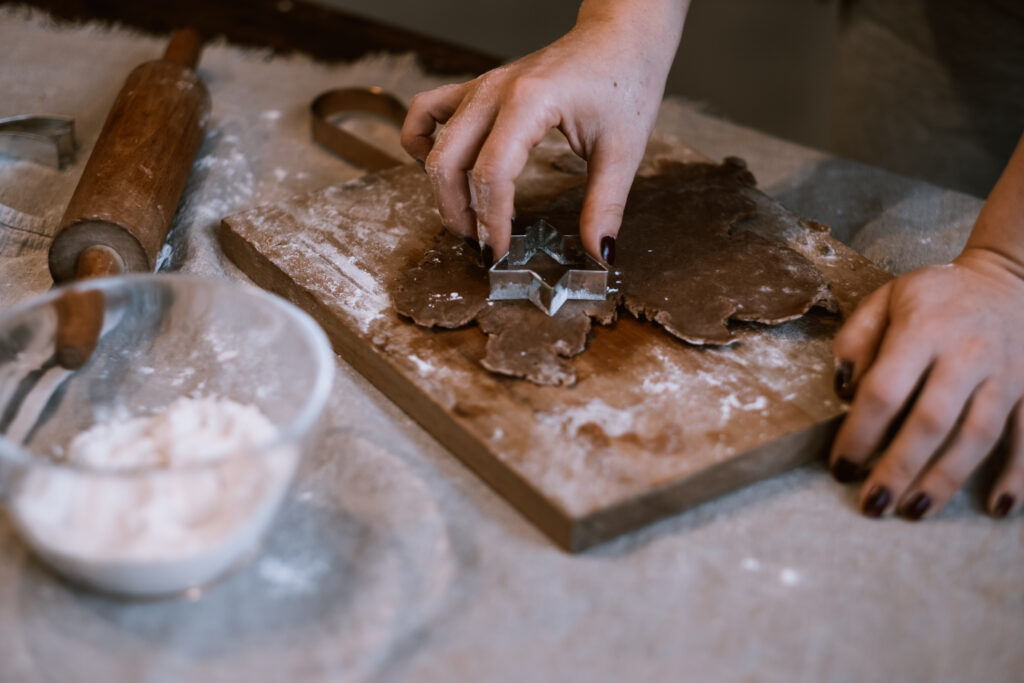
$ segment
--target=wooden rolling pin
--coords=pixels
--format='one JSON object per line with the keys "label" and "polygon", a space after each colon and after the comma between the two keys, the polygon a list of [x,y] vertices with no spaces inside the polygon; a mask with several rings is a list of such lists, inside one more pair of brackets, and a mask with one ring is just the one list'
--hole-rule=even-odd
{"label": "wooden rolling pin", "polygon": [[[210,95],[196,72],[202,44],[195,30],[185,29],[173,34],[162,59],[144,63],[131,72],[112,107],[50,247],[48,264],[55,283],[59,284],[78,279],[153,270],[204,135],[210,109]],[[68,292],[58,303],[57,360],[70,370],[81,366],[93,352],[103,324],[103,303],[101,294]]]}

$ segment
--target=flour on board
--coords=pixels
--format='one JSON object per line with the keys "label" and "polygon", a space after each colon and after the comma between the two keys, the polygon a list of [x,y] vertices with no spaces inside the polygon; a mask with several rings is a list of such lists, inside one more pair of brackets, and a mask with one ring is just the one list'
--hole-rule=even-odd
{"label": "flour on board", "polygon": [[390,299],[379,280],[358,264],[353,257],[342,252],[327,239],[315,240],[306,233],[299,233],[293,237],[291,244],[296,247],[295,258],[308,261],[308,256],[315,256],[331,266],[328,277],[319,283],[330,296],[337,299],[343,304],[345,312],[353,317],[363,333],[368,332],[373,321],[381,317],[390,307]]}

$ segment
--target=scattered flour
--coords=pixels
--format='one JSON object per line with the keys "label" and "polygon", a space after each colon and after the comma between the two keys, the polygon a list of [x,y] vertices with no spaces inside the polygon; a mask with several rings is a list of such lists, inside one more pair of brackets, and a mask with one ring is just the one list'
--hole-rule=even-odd
{"label": "scattered flour", "polygon": [[170,242],[165,242],[161,248],[157,256],[155,270],[159,271],[167,269],[169,267],[173,253],[173,249]]}
{"label": "scattered flour", "polygon": [[768,405],[767,398],[761,395],[744,404],[734,392],[726,396],[720,400],[722,418],[723,422],[728,421],[731,416],[734,409],[745,411],[763,411],[767,409]]}
{"label": "scattered flour", "polygon": [[596,398],[589,401],[586,405],[569,408],[555,414],[543,413],[537,414],[539,420],[544,423],[556,425],[568,435],[575,435],[584,425],[591,424],[600,425],[603,431],[609,436],[614,438],[633,432],[635,428],[634,419],[635,407],[628,409],[618,409],[609,405],[602,400]]}
{"label": "scattered flour", "polygon": [[174,594],[214,579],[255,549],[290,480],[297,457],[295,448],[286,445],[257,455],[253,451],[272,440],[278,429],[256,407],[218,398],[181,398],[156,415],[111,419],[75,436],[62,459],[73,467],[41,466],[28,470],[11,504],[14,520],[37,553],[62,572],[89,585],[115,593],[142,596]]}
{"label": "scattered flour", "polygon": [[283,558],[271,556],[267,556],[260,561],[257,568],[260,577],[272,587],[274,593],[283,596],[311,594],[316,592],[323,577],[329,573],[330,568],[326,562],[322,560],[311,562],[296,562],[294,558]]}
{"label": "scattered flour", "polygon": [[791,587],[799,585],[802,581],[802,577],[799,571],[785,566],[779,573],[779,580],[783,585]]}
{"label": "scattered flour", "polygon": [[418,374],[425,375],[433,374],[436,370],[435,366],[413,354],[409,354],[408,359],[413,362],[416,367]]}
{"label": "scattered flour", "polygon": [[381,317],[390,307],[390,298],[379,279],[363,267],[351,256],[342,252],[327,240],[313,238],[307,234],[293,236],[291,243],[295,250],[289,253],[303,261],[316,257],[330,265],[330,274],[320,285],[325,291],[342,303],[346,312],[353,317],[363,332],[368,332],[373,322]]}

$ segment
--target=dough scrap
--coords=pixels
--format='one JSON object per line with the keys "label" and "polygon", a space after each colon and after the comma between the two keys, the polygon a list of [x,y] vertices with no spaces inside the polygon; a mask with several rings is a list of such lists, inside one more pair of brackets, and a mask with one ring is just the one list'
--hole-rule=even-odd
{"label": "dough scrap", "polygon": [[492,302],[476,317],[481,329],[488,337],[485,357],[480,361],[484,367],[494,373],[526,379],[539,385],[568,386],[575,383],[576,374],[569,360],[584,351],[592,322],[608,325],[614,321],[620,304],[618,297],[604,301],[567,301],[554,316],[548,316],[529,301],[512,301]]}
{"label": "dough scrap", "polygon": [[488,304],[489,288],[487,272],[482,266],[474,249],[449,233],[439,234],[436,244],[429,248],[417,265],[400,276],[391,297],[398,312],[424,327],[458,328],[471,323]]}
{"label": "dough scrap", "polygon": [[[611,325],[621,306],[636,317],[653,320],[674,336],[692,344],[728,345],[737,341],[728,328],[729,319],[777,324],[798,318],[815,306],[838,310],[830,290],[814,264],[779,240],[741,229],[743,220],[756,214],[756,205],[749,195],[756,183],[741,160],[729,159],[723,164],[662,162],[653,175],[637,177],[629,196],[617,245],[616,267],[608,301],[600,302],[569,301],[551,318],[526,301],[488,302],[488,279],[473,250],[456,238],[443,233],[416,266],[400,275],[392,298],[397,311],[421,326],[455,328],[476,320],[488,338],[482,365],[490,371],[546,385],[568,386],[576,379],[570,359],[584,351],[592,323]],[[574,188],[542,209],[521,214],[516,223],[526,224],[542,216],[558,228],[577,227],[584,188]]]}

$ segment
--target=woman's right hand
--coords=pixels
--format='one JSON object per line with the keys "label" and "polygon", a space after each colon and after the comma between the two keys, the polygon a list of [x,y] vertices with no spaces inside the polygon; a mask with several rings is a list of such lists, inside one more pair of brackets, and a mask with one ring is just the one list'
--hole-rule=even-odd
{"label": "woman's right hand", "polygon": [[[573,151],[588,162],[588,178],[580,225],[581,242],[592,255],[611,263],[626,198],[655,121],[669,70],[678,42],[689,0],[586,0],[581,7],[577,23],[569,33],[547,47],[468,82],[445,86],[415,96],[402,130],[402,144],[413,157],[423,162],[431,180],[442,221],[450,231],[468,240],[478,241],[487,267],[507,252],[514,209],[515,180],[524,168],[531,149],[556,126],[565,134]],[[432,136],[438,124],[446,124],[433,140]]]}

